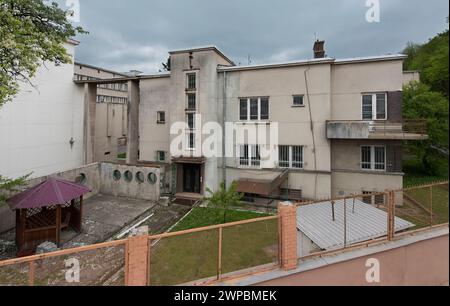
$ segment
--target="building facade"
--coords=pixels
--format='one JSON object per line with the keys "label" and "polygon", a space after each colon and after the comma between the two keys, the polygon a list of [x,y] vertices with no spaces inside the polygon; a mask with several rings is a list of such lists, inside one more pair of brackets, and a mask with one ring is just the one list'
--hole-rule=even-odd
{"label": "building facade", "polygon": [[[126,158],[127,113],[128,91],[127,84],[115,83],[105,84],[99,84],[96,97],[97,109],[95,116],[96,131],[95,138],[95,162],[107,161],[112,162]],[[122,78],[127,77],[127,74],[121,73],[98,67],[77,62],[74,63],[74,81],[96,80]]]}
{"label": "building facade", "polygon": [[[215,192],[223,181],[227,186],[237,181],[239,191],[246,194],[246,199],[253,202],[269,203],[280,198],[296,200],[326,198],[345,195],[367,193],[401,188],[403,183],[402,160],[402,141],[427,139],[425,131],[407,131],[402,117],[403,55],[394,55],[347,59],[326,58],[322,42],[315,42],[315,59],[287,63],[245,66],[237,66],[215,46],[170,52],[170,71],[154,75],[136,76],[122,79],[117,82],[128,83],[128,163],[140,162],[159,163],[165,168],[165,185],[178,198],[199,198],[209,189]],[[93,91],[98,82],[85,81]]]}

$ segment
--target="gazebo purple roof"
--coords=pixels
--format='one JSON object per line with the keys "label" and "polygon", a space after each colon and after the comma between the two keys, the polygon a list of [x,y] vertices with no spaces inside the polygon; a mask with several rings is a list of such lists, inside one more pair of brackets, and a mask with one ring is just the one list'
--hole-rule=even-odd
{"label": "gazebo purple roof", "polygon": [[49,178],[49,179],[8,199],[7,202],[12,210],[37,208],[41,208],[56,205],[61,205],[69,202],[72,200],[79,198],[83,195],[91,191],[89,188],[69,181],[58,178]]}

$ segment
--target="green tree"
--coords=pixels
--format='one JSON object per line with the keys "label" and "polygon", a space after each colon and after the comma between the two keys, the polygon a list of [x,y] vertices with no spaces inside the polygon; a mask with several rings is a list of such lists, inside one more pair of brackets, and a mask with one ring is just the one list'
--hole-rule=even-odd
{"label": "green tree", "polygon": [[18,188],[24,185],[27,179],[30,175],[26,175],[17,179],[10,179],[0,176],[0,207],[4,205],[6,202],[9,193],[12,192],[18,191]]}
{"label": "green tree", "polygon": [[208,202],[209,206],[216,208],[223,209],[223,223],[226,223],[226,215],[227,211],[232,207],[241,206],[241,201],[244,196],[242,193],[237,193],[237,182],[233,182],[227,191],[225,187],[225,183],[222,182],[218,191],[213,193],[208,187],[206,190],[209,195],[204,198],[204,201]]}
{"label": "green tree", "polygon": [[80,27],[73,26],[67,19],[66,11],[62,10],[56,3],[50,3],[46,0],[0,0],[0,107],[6,102],[11,100],[13,96],[17,94],[20,82],[30,83],[38,68],[45,62],[60,64],[70,63],[72,61],[63,44],[78,33],[87,33]]}
{"label": "green tree", "polygon": [[404,119],[426,119],[429,137],[427,141],[407,143],[409,151],[422,160],[425,172],[431,175],[438,175],[445,170],[442,166],[445,164],[440,155],[432,146],[442,148],[448,150],[449,144],[449,127],[448,122],[449,108],[448,99],[441,93],[432,90],[428,85],[418,82],[412,82],[404,87]]}

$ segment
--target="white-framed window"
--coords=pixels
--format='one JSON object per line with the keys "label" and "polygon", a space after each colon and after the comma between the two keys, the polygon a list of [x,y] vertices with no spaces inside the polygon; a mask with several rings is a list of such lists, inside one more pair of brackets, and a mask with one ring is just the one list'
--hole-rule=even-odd
{"label": "white-framed window", "polygon": [[260,145],[240,145],[239,165],[241,166],[252,167],[259,167],[261,164],[260,147],[261,149]]}
{"label": "white-framed window", "polygon": [[362,120],[387,120],[387,93],[368,93],[362,95]]}
{"label": "white-framed window", "polygon": [[269,120],[269,97],[260,97],[258,98],[241,98],[239,101],[239,115],[241,121],[254,121]]}
{"label": "white-framed window", "polygon": [[194,93],[190,93],[188,94],[187,95],[187,109],[190,110],[196,110],[196,94]]}
{"label": "white-framed window", "polygon": [[187,86],[186,88],[191,91],[195,91],[197,87],[197,78],[196,73],[188,73],[187,75],[186,73],[187,82]]}
{"label": "white-framed window", "polygon": [[386,146],[361,146],[361,169],[363,170],[386,171]]}
{"label": "white-framed window", "polygon": [[166,120],[165,116],[165,112],[163,111],[158,111],[157,114],[157,124],[165,124]]}
{"label": "white-framed window", "polygon": [[166,152],[164,151],[157,151],[157,158],[158,162],[165,162],[166,160]]}
{"label": "white-framed window", "polygon": [[303,169],[304,165],[304,147],[302,146],[295,146],[281,145],[277,148],[279,148],[279,155],[278,166],[281,168],[290,168]]}
{"label": "white-framed window", "polygon": [[294,95],[293,98],[292,106],[295,107],[301,107],[305,106],[304,101],[304,95]]}

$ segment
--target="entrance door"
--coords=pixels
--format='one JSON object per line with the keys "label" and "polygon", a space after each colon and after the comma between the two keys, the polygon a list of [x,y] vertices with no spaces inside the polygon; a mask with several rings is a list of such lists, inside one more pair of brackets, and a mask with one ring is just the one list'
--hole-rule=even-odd
{"label": "entrance door", "polygon": [[194,193],[200,193],[200,165],[184,165],[183,191],[185,192]]}

